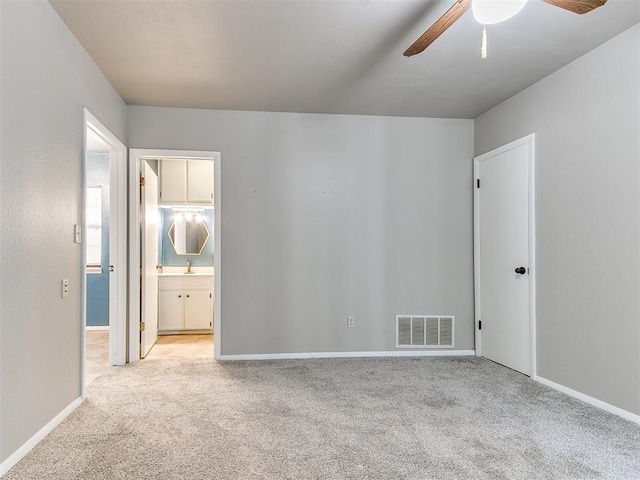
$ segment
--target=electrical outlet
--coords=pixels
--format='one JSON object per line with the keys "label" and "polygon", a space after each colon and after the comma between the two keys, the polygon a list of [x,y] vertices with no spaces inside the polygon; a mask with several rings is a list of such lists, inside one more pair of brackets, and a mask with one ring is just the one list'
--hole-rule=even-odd
{"label": "electrical outlet", "polygon": [[68,279],[65,279],[61,280],[61,297],[64,298],[68,297],[69,295],[69,281]]}
{"label": "electrical outlet", "polygon": [[354,328],[355,326],[355,317],[353,316],[348,316],[347,319],[347,327],[350,328]]}

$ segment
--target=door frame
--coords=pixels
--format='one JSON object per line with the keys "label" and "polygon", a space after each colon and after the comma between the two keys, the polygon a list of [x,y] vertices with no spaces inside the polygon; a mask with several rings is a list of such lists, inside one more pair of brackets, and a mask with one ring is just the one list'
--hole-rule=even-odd
{"label": "door frame", "polygon": [[221,283],[222,271],[221,226],[221,152],[160,149],[146,149],[130,148],[129,153],[129,226],[130,230],[129,241],[130,260],[129,267],[129,339],[122,343],[127,345],[127,362],[132,363],[140,360],[139,318],[141,309],[140,292],[141,285],[140,276],[141,261],[140,248],[141,237],[140,226],[141,217],[140,212],[140,204],[141,198],[139,184],[141,162],[147,160],[176,159],[209,159],[214,161],[214,339],[213,346],[215,359],[219,361],[221,350]]}
{"label": "door frame", "polygon": [[480,274],[481,270],[480,259],[480,190],[477,186],[481,162],[523,145],[527,145],[529,158],[528,173],[528,231],[529,294],[530,358],[531,366],[530,370],[532,379],[536,378],[537,371],[536,354],[536,287],[535,202],[535,134],[533,133],[474,158],[473,186],[474,190],[474,255],[475,339],[476,356],[482,356],[482,332],[479,327],[482,318]]}
{"label": "door frame", "polygon": [[85,242],[86,231],[85,207],[86,203],[87,131],[89,128],[110,147],[109,157],[110,175],[110,202],[109,225],[110,234],[109,263],[114,266],[114,271],[109,273],[109,365],[123,365],[127,362],[125,345],[127,329],[127,182],[127,147],[101,123],[87,108],[83,108],[83,144],[82,183],[82,214],[81,254],[82,274],[82,324],[81,347],[82,354],[81,377],[81,395],[85,398],[86,356],[86,345],[87,275]]}

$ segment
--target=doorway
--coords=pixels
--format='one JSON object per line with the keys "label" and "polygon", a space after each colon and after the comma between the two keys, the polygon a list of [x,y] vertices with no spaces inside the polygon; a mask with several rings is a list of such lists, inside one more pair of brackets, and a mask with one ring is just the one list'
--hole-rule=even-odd
{"label": "doorway", "polygon": [[76,240],[82,244],[83,268],[83,326],[82,347],[83,351],[82,384],[83,396],[85,386],[110,366],[125,364],[127,351],[122,347],[121,339],[126,337],[126,257],[127,253],[126,194],[126,147],[85,108],[84,119],[83,204],[83,226],[76,231]]}
{"label": "doorway", "polygon": [[535,341],[535,190],[534,134],[530,135],[474,158],[474,266],[476,333],[476,354],[529,376],[535,377],[536,356]]}
{"label": "doorway", "polygon": [[131,269],[130,274],[130,315],[129,339],[127,343],[129,362],[140,360],[153,352],[181,348],[194,338],[202,349],[202,335],[208,336],[209,352],[219,352],[220,329],[221,235],[220,152],[195,151],[130,149],[129,179],[131,187],[129,200]]}

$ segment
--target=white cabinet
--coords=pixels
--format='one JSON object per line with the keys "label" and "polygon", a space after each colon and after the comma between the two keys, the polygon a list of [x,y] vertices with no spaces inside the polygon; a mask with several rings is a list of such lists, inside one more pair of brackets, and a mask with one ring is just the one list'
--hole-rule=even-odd
{"label": "white cabinet", "polygon": [[159,204],[182,204],[186,202],[187,194],[186,171],[186,160],[160,160],[160,181]]}
{"label": "white cabinet", "polygon": [[187,179],[187,203],[192,204],[213,204],[214,183],[213,172],[213,162],[205,160],[189,160],[186,167]]}
{"label": "white cabinet", "polygon": [[158,303],[159,331],[200,330],[213,328],[213,275],[194,275],[178,274],[159,277],[159,284]]}
{"label": "white cabinet", "polygon": [[160,184],[159,203],[167,205],[212,205],[214,201],[214,182],[213,161],[209,160],[160,160]]}
{"label": "white cabinet", "polygon": [[186,292],[184,306],[184,329],[209,329],[213,327],[213,321],[211,312],[212,294],[209,292],[191,290]]}
{"label": "white cabinet", "polygon": [[158,295],[158,313],[159,321],[158,330],[179,330],[184,329],[184,293],[180,290],[159,290]]}

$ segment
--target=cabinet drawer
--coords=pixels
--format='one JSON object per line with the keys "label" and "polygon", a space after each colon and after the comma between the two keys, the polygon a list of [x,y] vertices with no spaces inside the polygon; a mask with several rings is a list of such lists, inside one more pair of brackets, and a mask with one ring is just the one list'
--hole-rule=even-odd
{"label": "cabinet drawer", "polygon": [[209,290],[213,290],[213,276],[193,275],[184,274],[181,276],[160,276],[158,279],[158,288],[161,290],[173,289],[174,290],[196,290],[200,289]]}

